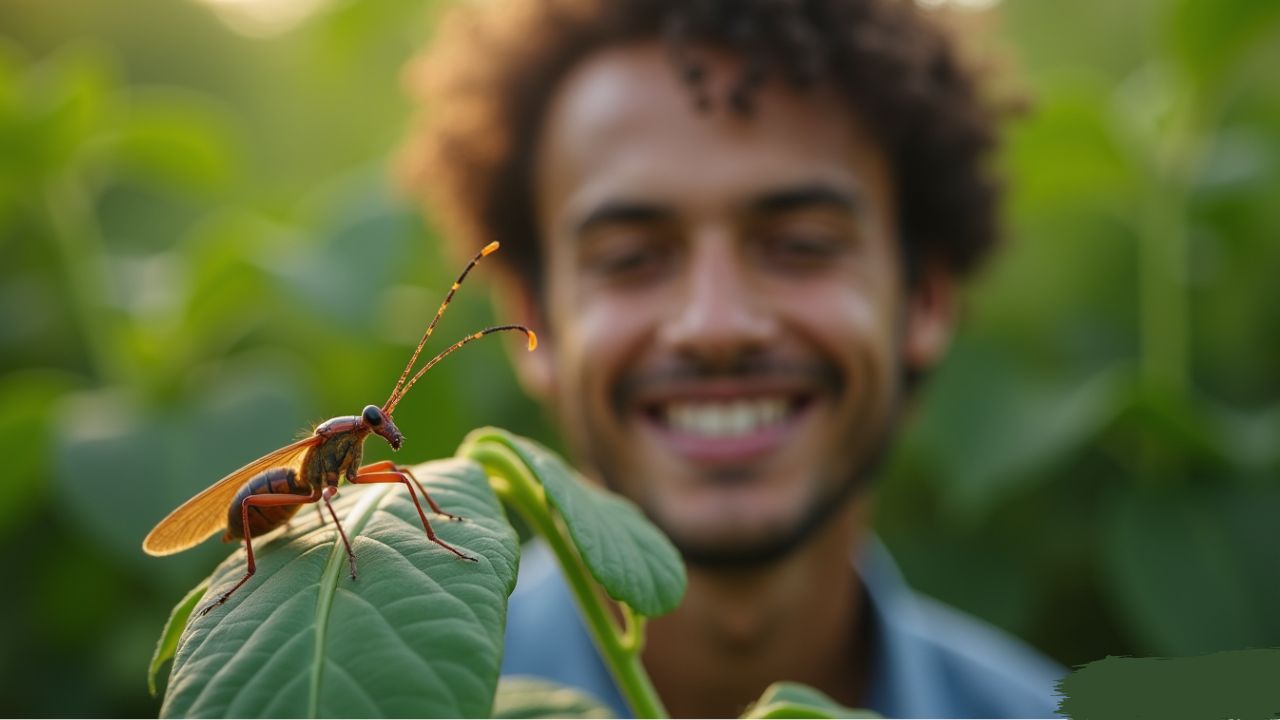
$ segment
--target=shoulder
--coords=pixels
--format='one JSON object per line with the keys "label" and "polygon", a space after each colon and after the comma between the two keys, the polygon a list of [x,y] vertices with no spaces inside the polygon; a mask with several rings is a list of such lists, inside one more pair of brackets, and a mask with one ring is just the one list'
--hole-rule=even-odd
{"label": "shoulder", "polygon": [[930,598],[916,594],[916,603],[921,623],[919,641],[929,645],[937,659],[940,677],[959,706],[966,708],[968,714],[985,717],[1056,717],[1056,684],[1068,671],[1030,647],[999,629]]}
{"label": "shoulder", "polygon": [[883,714],[893,716],[1056,718],[1056,683],[1067,673],[1066,669],[1019,640],[992,625],[908,589],[882,547],[876,547],[859,563],[870,603],[873,644],[872,706]]}

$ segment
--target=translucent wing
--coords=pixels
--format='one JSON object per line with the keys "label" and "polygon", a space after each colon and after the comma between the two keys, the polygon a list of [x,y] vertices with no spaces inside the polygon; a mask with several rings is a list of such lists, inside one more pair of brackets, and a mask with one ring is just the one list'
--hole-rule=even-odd
{"label": "translucent wing", "polygon": [[225,527],[228,507],[242,485],[260,472],[278,467],[297,467],[308,450],[319,442],[320,436],[312,436],[276,450],[231,473],[180,506],[166,517],[148,534],[143,543],[144,552],[156,556],[168,555],[193,547]]}

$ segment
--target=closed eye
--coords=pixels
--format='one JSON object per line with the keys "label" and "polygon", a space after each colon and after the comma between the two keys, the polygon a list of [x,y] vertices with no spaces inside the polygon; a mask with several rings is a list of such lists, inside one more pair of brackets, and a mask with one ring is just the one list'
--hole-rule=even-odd
{"label": "closed eye", "polygon": [[647,223],[621,223],[597,228],[585,240],[582,247],[582,262],[585,269],[598,279],[613,283],[641,283],[661,275],[668,263],[671,247],[661,226],[654,226]]}
{"label": "closed eye", "polygon": [[855,236],[849,222],[836,218],[794,217],[768,223],[756,233],[758,249],[767,263],[780,269],[801,270],[825,266],[852,247],[854,243]]}

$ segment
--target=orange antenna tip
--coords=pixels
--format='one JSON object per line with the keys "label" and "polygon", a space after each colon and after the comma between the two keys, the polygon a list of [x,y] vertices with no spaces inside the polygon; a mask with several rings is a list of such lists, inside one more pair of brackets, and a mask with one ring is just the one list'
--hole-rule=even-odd
{"label": "orange antenna tip", "polygon": [[528,340],[528,351],[532,351],[536,349],[537,345],[537,335],[531,330],[527,330]]}
{"label": "orange antenna tip", "polygon": [[501,244],[498,241],[494,241],[485,246],[481,252],[481,257],[487,256],[498,250]]}

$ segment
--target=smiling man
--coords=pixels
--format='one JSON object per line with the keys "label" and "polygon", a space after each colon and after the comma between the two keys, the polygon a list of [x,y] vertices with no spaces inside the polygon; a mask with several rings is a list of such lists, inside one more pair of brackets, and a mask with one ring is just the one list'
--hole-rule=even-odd
{"label": "smiling man", "polygon": [[[890,716],[1048,716],[1060,668],[985,625],[910,593],[867,529],[871,478],[916,382],[944,353],[955,317],[955,287],[993,243],[997,192],[983,169],[994,144],[994,120],[942,34],[908,4],[894,0],[554,0],[492,1],[458,8],[412,78],[429,112],[410,152],[415,177],[457,236],[473,243],[502,240],[510,266],[499,301],[545,336],[543,352],[517,356],[521,378],[553,411],[579,466],[591,477],[633,500],[669,535],[689,563],[689,593],[679,610],[650,624],[644,662],[668,708],[677,716],[733,716],[776,680],[804,681],[849,706],[866,706]],[[545,551],[528,551],[511,604],[505,672],[535,674],[582,687],[625,711]]]}

